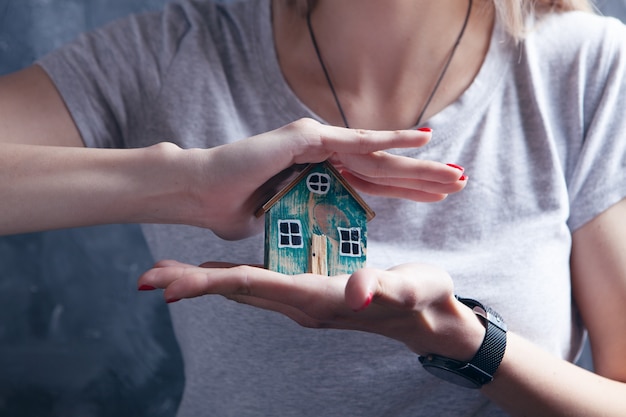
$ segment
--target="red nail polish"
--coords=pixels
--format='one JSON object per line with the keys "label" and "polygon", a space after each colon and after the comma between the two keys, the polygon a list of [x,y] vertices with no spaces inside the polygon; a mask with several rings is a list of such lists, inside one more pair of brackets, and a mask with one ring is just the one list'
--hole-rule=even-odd
{"label": "red nail polish", "polygon": [[[461,166],[454,164],[450,163],[446,164],[446,165],[454,168],[459,170],[463,172],[464,170],[465,169]],[[460,181],[464,181],[468,178],[466,176],[462,174],[459,179]]]}
{"label": "red nail polish", "polygon": [[149,291],[154,290],[157,288],[149,285],[144,285],[146,284],[142,285],[138,288],[138,291]]}
{"label": "red nail polish", "polygon": [[168,299],[167,298],[166,303],[171,304],[169,303],[174,303],[180,301],[180,299],[172,298],[174,299]]}
{"label": "red nail polish", "polygon": [[464,171],[464,168],[461,166],[455,164],[449,163],[447,164],[446,165],[459,170]]}
{"label": "red nail polish", "polygon": [[373,293],[369,293],[369,294],[366,300],[363,305],[363,306],[356,310],[355,311],[355,312],[359,312],[365,310],[371,303],[373,299]]}
{"label": "red nail polish", "polygon": [[417,129],[419,131],[429,133],[433,131],[431,128],[427,127],[421,127]]}

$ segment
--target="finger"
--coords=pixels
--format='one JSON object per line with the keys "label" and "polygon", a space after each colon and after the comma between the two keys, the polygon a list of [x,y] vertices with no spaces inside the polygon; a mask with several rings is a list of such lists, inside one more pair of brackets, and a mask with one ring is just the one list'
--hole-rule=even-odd
{"label": "finger", "polygon": [[352,274],[345,287],[345,299],[347,304],[356,311],[360,311],[368,307],[370,302],[384,305],[401,310],[411,310],[418,311],[434,302],[448,298],[453,291],[452,280],[446,272],[433,266],[422,264],[405,264],[385,271],[368,268],[361,269]]}
{"label": "finger", "polygon": [[154,268],[159,268],[171,266],[194,266],[192,265],[186,264],[176,260],[164,259],[166,260],[161,260],[156,262],[153,267]]}
{"label": "finger", "polygon": [[[431,139],[431,132],[414,130],[380,131],[342,128],[322,124],[311,119],[302,119],[283,128],[282,134],[287,133],[291,139],[290,144],[294,163],[320,162],[335,153],[345,153],[366,154],[377,151],[395,148],[412,148],[424,146]],[[283,149],[286,149],[285,142],[282,141]],[[278,140],[278,135],[273,137]]]}
{"label": "finger", "polygon": [[[342,174],[350,184],[361,191],[368,192],[369,194],[386,195],[385,190],[393,190],[394,189],[419,192],[427,194],[442,194],[446,195],[458,192],[464,189],[467,184],[467,178],[450,183],[442,183],[429,181],[418,179],[395,179],[397,180],[363,177],[348,171],[343,171]],[[393,195],[407,198],[400,191],[400,195]]]}
{"label": "finger", "polygon": [[[151,269],[143,273],[138,280],[138,287],[146,288],[164,288],[175,280],[180,278],[183,274],[185,269],[191,269],[196,268],[196,266],[184,263],[174,260],[161,260],[156,262]],[[200,266],[203,267],[206,265],[226,267],[233,266],[235,264],[223,263],[208,262]]]}
{"label": "finger", "polygon": [[[231,264],[213,263],[205,265],[215,266],[229,265],[225,268],[219,267],[201,268],[183,264],[174,264],[159,268],[154,268],[144,274],[140,280],[140,285],[148,285],[158,288],[166,288],[165,295],[166,300],[175,300],[195,297],[207,294],[218,294],[226,296],[237,295],[247,295],[278,302],[288,301],[293,306],[302,306],[317,300],[323,299],[333,292],[328,289],[330,281],[321,277],[309,274],[290,276],[247,265],[229,266]],[[342,303],[342,286],[341,289],[335,292]]]}
{"label": "finger", "polygon": [[382,184],[403,180],[417,180],[445,184],[456,183],[461,177],[463,173],[463,168],[457,165],[417,159],[409,157],[391,154],[387,152],[375,152],[367,155],[347,154],[336,155],[332,160],[333,164],[351,172],[362,178],[377,179]]}
{"label": "finger", "polygon": [[157,274],[164,268],[177,268],[192,267],[192,265],[188,265],[174,260],[160,260],[154,264],[152,268],[146,271],[139,277],[138,281],[137,286],[140,291],[151,290],[159,288],[165,288],[168,284],[165,282],[161,282],[156,279]]}
{"label": "finger", "polygon": [[[227,262],[215,261],[208,261],[199,265],[199,267],[204,268],[227,268],[234,267],[240,265],[240,264],[231,263]],[[256,265],[250,264],[250,266],[259,267],[257,268],[262,268],[262,265]]]}
{"label": "finger", "polygon": [[446,198],[449,192],[455,192],[463,188],[464,184],[452,188],[451,186],[443,187],[445,192],[437,192],[425,191],[407,188],[376,184],[368,181],[363,180],[347,172],[343,173],[346,179],[357,191],[376,196],[380,196],[390,198],[400,198],[418,202],[437,202]]}
{"label": "finger", "polygon": [[193,271],[199,267],[171,260],[164,260],[158,262],[150,269],[144,272],[138,279],[138,287],[141,288],[164,289],[177,280],[186,276],[189,271]]}
{"label": "finger", "polygon": [[357,312],[363,310],[369,306],[375,296],[380,293],[378,286],[379,277],[376,271],[370,268],[364,268],[356,271],[351,275],[346,285],[345,292],[345,299],[346,303],[352,310]]}
{"label": "finger", "polygon": [[322,125],[321,134],[320,139],[323,147],[336,153],[347,153],[366,154],[382,150],[397,148],[412,148],[421,147],[428,143],[431,138],[431,133],[417,130],[395,130],[391,131],[377,130],[353,129],[339,128],[328,125]]}

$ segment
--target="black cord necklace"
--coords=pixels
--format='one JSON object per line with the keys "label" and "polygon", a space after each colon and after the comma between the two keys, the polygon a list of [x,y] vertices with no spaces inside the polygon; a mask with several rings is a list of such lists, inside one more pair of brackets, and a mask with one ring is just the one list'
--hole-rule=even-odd
{"label": "black cord necklace", "polygon": [[[416,126],[419,126],[426,111],[441,83],[454,56],[466,29],[470,17],[473,1],[474,0],[469,0],[468,7],[464,22],[450,53],[428,98],[417,119]],[[346,128],[350,128],[347,119],[338,97],[325,64],[322,58],[320,50],[311,23],[311,8],[308,9],[306,17],[307,24],[311,40],[315,50],[317,57],[326,79],[344,124]]]}

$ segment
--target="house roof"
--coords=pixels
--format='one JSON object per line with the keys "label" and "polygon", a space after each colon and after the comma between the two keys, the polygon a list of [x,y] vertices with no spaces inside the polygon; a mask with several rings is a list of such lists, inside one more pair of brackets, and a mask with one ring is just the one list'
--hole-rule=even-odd
{"label": "house roof", "polygon": [[[296,177],[291,180],[260,207],[255,213],[256,217],[260,217],[264,214],[304,178],[319,163],[306,164],[303,170],[299,172]],[[322,164],[328,169],[362,208],[365,212],[367,221],[369,221],[375,217],[375,213],[367,204],[363,199],[334,166],[329,161],[324,161]],[[291,171],[292,177],[294,172],[298,173],[297,172],[297,168]],[[277,181],[284,180],[284,178],[281,178]]]}

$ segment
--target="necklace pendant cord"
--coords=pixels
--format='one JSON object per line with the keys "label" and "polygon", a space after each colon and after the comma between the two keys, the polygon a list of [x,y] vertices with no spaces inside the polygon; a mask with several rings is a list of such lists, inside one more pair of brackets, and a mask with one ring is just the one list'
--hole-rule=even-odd
{"label": "necklace pendant cord", "polygon": [[[468,24],[473,3],[473,0],[468,0],[468,9],[461,29],[457,37],[450,53],[436,81],[434,86],[423,107],[419,115],[415,124],[417,127],[421,122],[423,117],[438,89],[448,69],[462,39]],[[345,127],[350,128],[343,108],[342,107],[335,88],[333,84],[326,66],[321,54],[320,49],[311,22],[311,7],[307,11],[306,18],[309,34],[319,63],[322,69],[331,92]]]}
{"label": "necklace pendant cord", "polygon": [[329,73],[323,60],[321,54],[312,26],[311,19],[311,8],[309,7],[306,17],[309,34],[315,51],[316,55],[324,74],[328,85],[330,89],[344,124],[347,129],[349,126],[346,116],[342,107],[335,89],[330,77]]}

